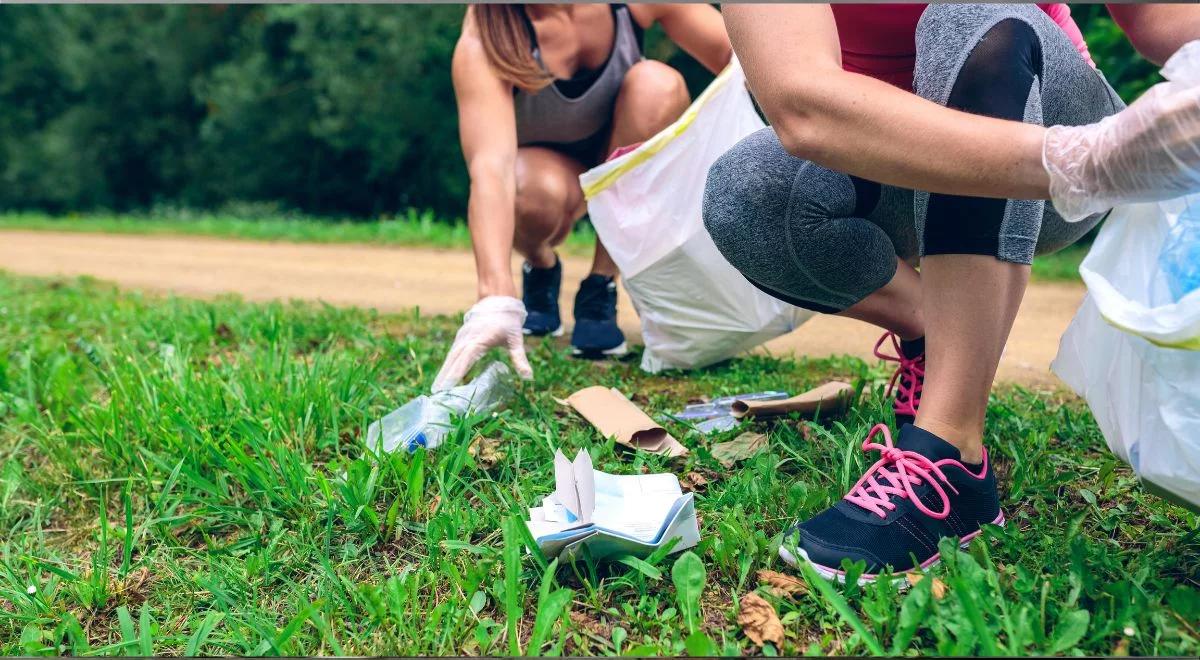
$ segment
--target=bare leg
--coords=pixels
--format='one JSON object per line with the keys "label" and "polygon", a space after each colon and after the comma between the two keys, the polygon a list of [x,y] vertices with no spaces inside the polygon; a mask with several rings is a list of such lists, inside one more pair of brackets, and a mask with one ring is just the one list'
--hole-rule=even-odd
{"label": "bare leg", "polygon": [[[658,61],[646,60],[635,65],[626,73],[614,109],[612,134],[609,141],[608,153],[619,147],[634,144],[650,138],[676,120],[686,109],[690,101],[686,85],[680,73],[671,67]],[[592,273],[608,276],[617,276],[618,269],[601,242],[597,240],[592,269]]]}
{"label": "bare leg", "polygon": [[872,293],[862,300],[835,315],[864,321],[896,333],[901,339],[909,340],[917,339],[925,335],[925,327],[922,304],[921,276],[914,268],[903,261],[899,259],[896,273],[886,285]]}
{"label": "bare leg", "polygon": [[988,397],[1000,358],[1028,282],[1030,267],[1006,262],[985,255],[935,255],[922,259],[923,310],[926,323],[926,377],[916,425],[955,445],[966,462],[977,463],[982,460],[982,439]]}
{"label": "bare leg", "polygon": [[578,182],[578,176],[584,169],[582,164],[572,158],[554,150],[540,147],[523,147],[518,150],[516,166],[517,185],[514,247],[534,268],[552,268],[556,259],[553,247],[562,241],[569,232],[573,224],[582,215],[583,194]]}

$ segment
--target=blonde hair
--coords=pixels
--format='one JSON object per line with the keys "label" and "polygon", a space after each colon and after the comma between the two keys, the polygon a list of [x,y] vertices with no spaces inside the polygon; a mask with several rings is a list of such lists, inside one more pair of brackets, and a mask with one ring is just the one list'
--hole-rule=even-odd
{"label": "blonde hair", "polygon": [[476,27],[488,61],[495,72],[504,80],[525,91],[536,92],[551,84],[553,78],[532,55],[533,44],[530,33],[530,26],[523,4],[479,4],[472,7]]}

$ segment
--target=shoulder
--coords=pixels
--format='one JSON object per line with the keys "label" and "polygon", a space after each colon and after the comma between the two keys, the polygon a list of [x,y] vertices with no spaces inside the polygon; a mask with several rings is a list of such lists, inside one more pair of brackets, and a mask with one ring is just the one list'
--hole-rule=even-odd
{"label": "shoulder", "polygon": [[666,4],[628,4],[627,7],[631,16],[638,25],[644,29],[651,27],[656,22],[661,20],[662,16],[678,8],[674,5]]}
{"label": "shoulder", "polygon": [[461,64],[467,64],[474,65],[480,63],[486,64],[486,54],[481,37],[476,27],[472,12],[469,8],[463,21],[463,27],[455,47],[453,55],[453,66],[457,68]]}

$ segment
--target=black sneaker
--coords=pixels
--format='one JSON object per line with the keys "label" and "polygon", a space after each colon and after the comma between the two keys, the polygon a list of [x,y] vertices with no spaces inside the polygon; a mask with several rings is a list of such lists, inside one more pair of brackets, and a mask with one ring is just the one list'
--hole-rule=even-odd
{"label": "black sneaker", "polygon": [[[979,534],[983,524],[1004,525],[993,472],[989,469],[986,449],[982,465],[963,465],[957,448],[923,429],[908,424],[900,429],[898,443],[894,447],[887,425],[876,425],[863,443],[864,451],[880,450],[882,458],[869,468],[843,500],[793,529],[778,552],[783,560],[793,566],[804,560],[825,578],[843,580],[842,560],[865,561],[866,569],[859,583],[871,582],[886,568],[897,574],[934,565],[940,558],[937,544],[942,537],[957,537],[963,547]],[[885,444],[872,441],[881,433]]]}
{"label": "black sneaker", "polygon": [[593,273],[582,281],[574,305],[575,324],[571,340],[573,351],[576,356],[593,358],[624,355],[627,351],[624,335],[617,325],[616,316],[617,286],[614,278]]}
{"label": "black sneaker", "polygon": [[555,265],[550,268],[534,268],[526,261],[523,266],[522,298],[527,314],[523,327],[524,334],[535,336],[561,336],[563,332],[558,301],[562,276],[562,266],[556,255]]}
{"label": "black sneaker", "polygon": [[[914,424],[923,388],[925,365],[925,337],[910,341],[901,340],[895,333],[887,332],[879,339],[874,349],[875,356],[886,361],[897,362],[898,365],[890,380],[885,396],[893,396],[893,406],[897,428],[901,428],[907,424]],[[894,354],[888,354],[881,351],[884,342],[890,339],[894,350]]]}

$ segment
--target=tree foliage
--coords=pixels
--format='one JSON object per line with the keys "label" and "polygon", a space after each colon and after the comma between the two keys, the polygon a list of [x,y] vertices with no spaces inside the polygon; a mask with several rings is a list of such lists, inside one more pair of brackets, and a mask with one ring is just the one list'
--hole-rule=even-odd
{"label": "tree foliage", "polygon": [[[455,103],[449,77],[449,61],[464,11],[460,5],[250,5],[0,6],[0,209],[40,209],[56,212],[146,209],[161,205],[212,208],[248,201],[318,214],[365,217],[394,213],[413,206],[461,216],[468,187],[457,141]],[[1137,57],[1101,6],[1078,6],[1075,11],[1099,65],[1128,100],[1156,81],[1155,67]],[[709,80],[708,74],[654,29],[647,34],[647,53],[682,70],[694,94]]]}

